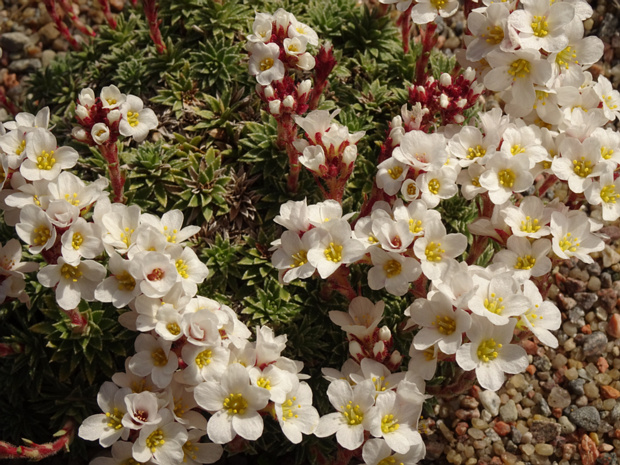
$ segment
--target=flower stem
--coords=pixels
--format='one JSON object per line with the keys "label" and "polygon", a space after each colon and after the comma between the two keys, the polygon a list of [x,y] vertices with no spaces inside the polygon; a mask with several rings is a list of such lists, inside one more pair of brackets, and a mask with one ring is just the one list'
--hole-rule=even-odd
{"label": "flower stem", "polygon": [[63,36],[70,44],[75,50],[81,50],[81,45],[77,41],[72,35],[68,28],[63,21],[61,17],[58,13],[55,0],[44,0],[45,5],[48,12],[50,16],[53,20],[58,30]]}
{"label": "flower stem", "polygon": [[61,7],[69,17],[74,26],[80,30],[84,34],[93,37],[96,35],[92,28],[82,22],[78,15],[74,14],[73,5],[69,0],[60,0],[60,5]]}
{"label": "flower stem", "polygon": [[98,0],[100,5],[101,5],[103,13],[109,25],[112,29],[116,29],[117,25],[116,21],[111,11],[109,1],[107,0]]}
{"label": "flower stem", "polygon": [[4,441],[0,441],[0,458],[5,459],[17,459],[21,458],[38,461],[50,457],[63,450],[68,450],[69,446],[73,439],[75,432],[75,425],[73,421],[69,420],[65,424],[61,430],[53,435],[59,438],[51,442],[40,445],[26,439],[22,440],[28,444],[25,446],[16,446]]}
{"label": "flower stem", "polygon": [[149,24],[150,36],[156,47],[158,53],[162,54],[166,51],[166,47],[163,42],[159,26],[161,22],[157,16],[157,4],[156,0],[143,0],[143,4],[144,12]]}
{"label": "flower stem", "polygon": [[120,168],[117,145],[114,142],[110,144],[105,144],[101,145],[101,152],[108,164],[110,180],[112,185],[114,196],[114,202],[119,203],[124,203],[124,196],[123,194],[125,178],[121,172]]}
{"label": "flower stem", "polygon": [[415,84],[420,85],[425,85],[427,78],[427,70],[426,70],[429,60],[431,52],[437,41],[437,36],[434,34],[438,26],[432,22],[427,25],[425,29],[420,28],[420,35],[422,43],[422,52],[416,64]]}
{"label": "flower stem", "polygon": [[403,49],[404,54],[408,53],[410,49],[410,45],[411,25],[412,24],[411,17],[411,11],[414,5],[412,4],[407,10],[402,12],[397,21],[397,26],[400,26],[401,30],[402,37]]}

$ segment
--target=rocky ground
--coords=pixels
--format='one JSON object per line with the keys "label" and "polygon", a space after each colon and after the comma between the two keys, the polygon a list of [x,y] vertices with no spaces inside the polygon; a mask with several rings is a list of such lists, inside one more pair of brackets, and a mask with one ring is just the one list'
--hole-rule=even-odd
{"label": "rocky ground", "polygon": [[[592,265],[577,264],[567,261],[553,271],[554,283],[549,293],[563,313],[563,325],[556,334],[560,346],[555,349],[540,347],[532,342],[525,346],[531,359],[526,373],[512,376],[501,390],[495,393],[474,388],[467,393],[449,401],[440,400],[434,418],[423,421],[428,447],[426,463],[509,465],[585,464],[617,464],[620,451],[620,256],[620,227],[608,227],[605,232],[609,237],[607,247]],[[0,60],[0,91],[18,103],[23,99],[24,80],[33,71],[45,66],[59,55],[68,52],[69,44],[60,34],[42,2],[29,0],[0,0],[0,46],[4,52]],[[593,73],[607,75],[616,86],[620,85],[620,5],[618,1],[593,0],[594,17],[585,23],[586,30],[602,39],[606,45],[603,59],[592,68]],[[464,21],[458,16],[440,25],[440,45],[448,51],[458,48],[462,40]],[[96,1],[76,0],[76,12],[95,29],[105,21]],[[0,121],[10,117],[6,110],[0,107]],[[119,1],[111,4],[118,11],[125,2]],[[73,31],[78,40],[85,39]]]}

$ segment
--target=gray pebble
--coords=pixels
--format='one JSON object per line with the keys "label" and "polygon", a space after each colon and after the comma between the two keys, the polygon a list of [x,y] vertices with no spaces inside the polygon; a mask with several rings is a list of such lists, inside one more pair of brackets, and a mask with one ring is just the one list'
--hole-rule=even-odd
{"label": "gray pebble", "polygon": [[516,444],[513,441],[509,440],[508,440],[505,445],[505,450],[508,452],[513,454],[518,452],[518,448]]}
{"label": "gray pebble", "polygon": [[561,425],[548,421],[543,421],[537,420],[533,421],[530,427],[530,431],[532,434],[532,442],[536,444],[537,443],[549,443],[553,441],[560,433],[561,429]]}
{"label": "gray pebble", "polygon": [[601,268],[598,262],[594,261],[596,262],[587,265],[585,269],[590,275],[599,276],[601,273]]}
{"label": "gray pebble", "polygon": [[515,427],[513,427],[515,426],[511,427],[511,439],[514,444],[520,444],[522,440],[522,434],[520,430]]}
{"label": "gray pebble", "polygon": [[552,365],[551,366],[551,362],[549,359],[546,355],[541,356],[543,357],[536,357],[533,362],[533,364],[539,372],[545,372],[550,370]]}
{"label": "gray pebble", "polygon": [[490,441],[493,442],[501,441],[501,438],[493,428],[489,428],[484,431],[484,432],[487,438],[489,438]]}
{"label": "gray pebble", "polygon": [[486,390],[488,391],[481,391],[479,394],[479,398],[482,405],[492,416],[497,416],[499,413],[500,404],[501,404],[500,398],[496,392]]}
{"label": "gray pebble", "polygon": [[577,426],[585,430],[590,432],[597,431],[601,421],[599,412],[595,407],[591,406],[585,406],[578,409],[570,414],[569,419]]}
{"label": "gray pebble", "polygon": [[609,415],[610,421],[615,423],[616,422],[620,419],[620,403],[617,403],[611,411]]}
{"label": "gray pebble", "polygon": [[21,59],[13,61],[9,64],[9,71],[16,73],[28,73],[33,72],[37,70],[42,67],[42,63],[40,59],[36,58],[31,58],[29,59]]}
{"label": "gray pebble", "polygon": [[601,454],[598,458],[596,462],[597,464],[614,465],[618,465],[618,458],[616,453],[612,453],[606,452]]}
{"label": "gray pebble", "polygon": [[611,288],[612,286],[612,278],[610,273],[606,272],[605,272],[600,275],[601,282],[601,287],[604,288]]}
{"label": "gray pebble", "polygon": [[575,306],[568,311],[568,316],[570,321],[578,326],[582,326],[585,325],[585,313],[584,309],[579,306]]}
{"label": "gray pebble", "polygon": [[596,355],[600,355],[605,352],[606,346],[608,341],[607,336],[602,331],[596,331],[591,334],[586,336],[584,339],[583,349],[585,357]]}
{"label": "gray pebble", "polygon": [[30,43],[30,38],[25,34],[21,32],[8,32],[1,35],[0,38],[0,46],[4,51],[9,52],[22,52],[26,46]]}
{"label": "gray pebble", "polygon": [[580,305],[574,308],[578,308],[580,307],[584,310],[588,310],[593,307],[594,303],[598,300],[598,296],[594,293],[590,292],[580,292],[574,294],[574,298]]}
{"label": "gray pebble", "polygon": [[548,405],[554,408],[559,408],[563,409],[569,406],[571,402],[571,398],[569,392],[562,388],[558,386],[554,386],[551,390],[549,395],[547,399]]}
{"label": "gray pebble", "polygon": [[[567,383],[568,391],[569,389],[570,393],[577,397],[583,396],[585,394],[584,387],[583,387],[586,382],[586,380],[581,378],[577,378],[579,379],[572,380]],[[569,400],[570,402],[570,397]]]}
{"label": "gray pebble", "polygon": [[558,420],[559,425],[560,423],[561,429],[561,433],[564,435],[570,434],[574,432],[576,430],[576,426],[571,423],[569,419],[565,416],[563,414]]}
{"label": "gray pebble", "polygon": [[511,422],[515,422],[518,418],[518,412],[515,403],[511,398],[506,404],[499,408],[499,412],[500,416],[503,421],[508,423]]}
{"label": "gray pebble", "polygon": [[539,405],[540,409],[540,413],[545,416],[550,416],[552,412],[547,401],[543,398],[542,400],[541,398]]}

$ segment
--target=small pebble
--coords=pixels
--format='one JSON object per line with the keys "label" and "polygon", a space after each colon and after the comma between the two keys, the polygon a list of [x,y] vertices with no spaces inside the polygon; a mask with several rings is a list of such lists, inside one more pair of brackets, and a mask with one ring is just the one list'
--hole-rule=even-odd
{"label": "small pebble", "polygon": [[[509,434],[511,432],[512,428],[506,422],[502,421],[497,421],[493,427],[493,428],[497,434],[501,436],[505,436]],[[519,441],[514,441],[517,442],[521,442]]]}
{"label": "small pebble", "polygon": [[554,449],[552,445],[540,443],[535,445],[535,452],[540,455],[545,456],[550,456],[554,453]]}
{"label": "small pebble", "polygon": [[564,375],[566,379],[570,380],[574,380],[578,378],[578,373],[576,368],[572,367],[565,371]]}
{"label": "small pebble", "polygon": [[601,420],[600,415],[598,411],[595,407],[591,406],[584,406],[571,413],[569,417],[572,423],[581,428],[587,431],[596,431],[600,424]]}
{"label": "small pebble", "polygon": [[487,390],[488,391],[481,391],[479,394],[479,399],[482,405],[492,416],[496,416],[499,414],[499,410],[501,403],[500,398],[496,392]]}
{"label": "small pebble", "polygon": [[608,321],[607,332],[612,338],[616,339],[620,338],[620,314],[614,313]]}
{"label": "small pebble", "polygon": [[590,399],[594,399],[599,397],[599,390],[595,383],[593,382],[589,382],[591,383],[586,383],[584,386],[584,392],[586,396]]}
{"label": "small pebble", "polygon": [[467,409],[474,409],[478,407],[479,403],[474,397],[470,396],[466,396],[461,399],[460,404],[461,407]]}
{"label": "small pebble", "polygon": [[518,412],[516,408],[515,402],[511,399],[504,405],[499,409],[500,416],[502,420],[508,423],[516,421],[518,418]]}
{"label": "small pebble", "polygon": [[535,446],[534,446],[530,444],[524,444],[520,446],[521,451],[526,455],[531,456],[535,451]]}
{"label": "small pebble", "polygon": [[563,435],[567,435],[572,433],[576,430],[576,426],[570,422],[570,420],[565,416],[561,416],[558,420],[559,425],[560,424],[561,428],[561,432]]}
{"label": "small pebble", "polygon": [[588,282],[587,286],[589,290],[595,292],[601,289],[601,280],[596,276],[591,276]]}
{"label": "small pebble", "polygon": [[540,443],[549,443],[556,439],[556,437],[560,434],[561,430],[561,426],[560,424],[549,421],[534,420],[530,426],[530,431],[532,434],[532,442],[537,444]]}
{"label": "small pebble", "polygon": [[569,392],[558,386],[552,388],[547,400],[549,406],[553,408],[565,408],[569,406],[571,401]]}
{"label": "small pebble", "polygon": [[610,386],[606,385],[602,385],[601,387],[600,385],[601,394],[604,399],[611,400],[617,399],[620,395],[620,391]]}
{"label": "small pebble", "polygon": [[588,405],[588,397],[584,395],[575,400],[575,405],[579,407],[584,407]]}

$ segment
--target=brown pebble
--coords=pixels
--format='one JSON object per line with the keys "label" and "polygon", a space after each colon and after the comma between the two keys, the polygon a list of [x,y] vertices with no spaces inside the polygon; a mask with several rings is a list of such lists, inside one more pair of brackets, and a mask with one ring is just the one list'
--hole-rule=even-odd
{"label": "brown pebble", "polygon": [[620,314],[613,314],[609,320],[608,326],[607,327],[607,331],[610,336],[616,339],[620,338]]}
{"label": "brown pebble", "polygon": [[605,399],[617,399],[620,395],[620,391],[610,386],[600,386],[600,390],[602,393],[602,397]]}
{"label": "brown pebble", "polygon": [[466,434],[469,427],[469,426],[467,423],[463,422],[459,422],[456,427],[455,430],[455,431],[458,436],[462,436]]}
{"label": "brown pebble", "polygon": [[536,367],[532,364],[530,364],[526,369],[526,370],[530,375],[534,375],[536,372]]}
{"label": "brown pebble", "polygon": [[528,355],[536,355],[538,347],[536,343],[531,340],[522,340],[520,344],[526,351]]}
{"label": "brown pebble", "polygon": [[502,461],[500,457],[496,456],[492,457],[492,458],[490,462],[490,465],[502,465]]}
{"label": "brown pebble", "polygon": [[560,408],[557,407],[552,409],[552,414],[554,417],[559,419],[562,416],[563,412],[561,408]]}
{"label": "brown pebble", "polygon": [[601,373],[605,373],[609,367],[609,363],[607,361],[604,357],[599,357],[596,364],[598,368]]}
{"label": "brown pebble", "polygon": [[584,334],[592,334],[592,328],[591,330],[590,324],[586,324],[579,330]]}
{"label": "brown pebble", "polygon": [[497,421],[493,427],[493,428],[496,433],[501,436],[505,436],[511,432],[511,426],[506,423],[502,421]]}
{"label": "brown pebble", "polygon": [[458,419],[463,420],[470,420],[473,418],[479,418],[480,416],[480,411],[478,410],[470,410],[458,409],[455,413],[455,415]]}
{"label": "brown pebble", "polygon": [[465,396],[461,399],[460,404],[460,406],[465,409],[474,409],[478,407],[479,403],[474,397],[470,396]]}
{"label": "brown pebble", "polygon": [[594,465],[598,456],[600,455],[597,449],[595,442],[586,434],[584,434],[581,439],[579,446],[579,451],[582,461],[582,465]]}

